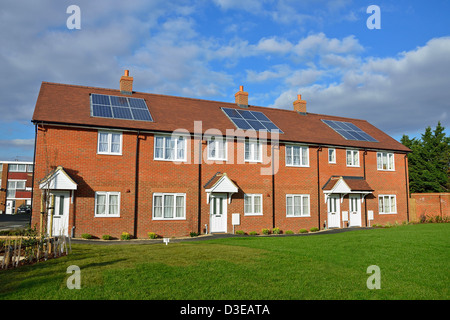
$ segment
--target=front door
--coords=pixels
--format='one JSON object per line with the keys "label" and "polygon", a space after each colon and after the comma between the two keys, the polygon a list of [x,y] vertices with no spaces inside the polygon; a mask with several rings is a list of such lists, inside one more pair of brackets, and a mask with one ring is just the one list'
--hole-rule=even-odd
{"label": "front door", "polygon": [[357,227],[355,226],[361,227],[361,210],[360,199],[360,195],[349,195],[349,202],[350,200],[349,207],[350,214],[349,219],[349,223],[350,227]]}
{"label": "front door", "polygon": [[339,196],[335,195],[330,195],[328,198],[328,228],[340,228],[340,209]]}
{"label": "front door", "polygon": [[[69,192],[51,192],[55,196],[54,207],[53,221],[52,232],[52,236],[59,236],[63,235],[68,236],[69,209],[70,200],[70,196]],[[50,227],[50,219],[48,225]],[[49,219],[51,218],[49,214]]]}
{"label": "front door", "polygon": [[6,212],[4,213],[9,214],[14,214],[15,208],[15,200],[7,200],[6,203]]}
{"label": "front door", "polygon": [[226,195],[211,195],[210,204],[210,224],[211,228],[210,229],[211,233],[218,232],[222,232],[227,233],[227,199]]}

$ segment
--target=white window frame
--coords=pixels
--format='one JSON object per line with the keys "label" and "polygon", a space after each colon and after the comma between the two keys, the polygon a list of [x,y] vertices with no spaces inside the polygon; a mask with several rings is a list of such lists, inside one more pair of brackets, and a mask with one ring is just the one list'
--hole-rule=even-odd
{"label": "white window frame", "polygon": [[[8,167],[8,171],[11,172],[27,172],[27,164],[22,164],[18,163],[20,164],[9,164]],[[23,166],[23,170],[19,170],[19,166]],[[14,168],[16,169],[13,169]]]}
{"label": "white window frame", "polygon": [[[97,191],[99,192],[95,192],[95,210],[94,216],[97,217],[120,217],[120,213],[121,193],[119,192],[115,192]],[[111,214],[109,213],[110,207],[110,196],[113,196],[111,195],[118,196],[118,206],[117,213],[115,214]],[[97,208],[98,202],[97,204],[98,199],[97,195],[103,195],[106,197],[105,204],[105,211],[102,215],[97,212]]]}
{"label": "white window frame", "polygon": [[[97,154],[108,155],[122,155],[123,134],[122,132],[112,131],[107,131],[99,130],[98,132],[97,147]],[[116,134],[120,136],[120,141],[119,152],[112,152],[112,134]],[[100,151],[100,138],[101,134],[106,134],[108,138],[107,145],[108,143],[107,151]]]}
{"label": "white window frame", "polygon": [[[388,194],[380,194],[378,197],[378,206],[379,214],[397,214],[397,204],[396,195]],[[389,212],[386,212],[385,203],[385,198],[389,199],[388,200],[388,202]],[[392,200],[393,198],[395,202],[394,205],[394,211],[391,212],[392,206]],[[381,208],[380,206],[380,199],[382,198],[383,204]]]}
{"label": "white window frame", "polygon": [[[226,137],[214,136],[208,138],[207,143],[207,159],[210,160],[214,160],[227,161],[227,141]],[[220,149],[218,145],[222,144],[223,150],[223,157],[220,157],[219,154],[218,150]],[[211,145],[214,144],[214,148],[215,154],[213,157],[211,154]]]}
{"label": "white window frame", "polygon": [[[244,194],[244,215],[247,216],[259,216],[263,215],[263,195],[261,194]],[[255,198],[256,198],[259,197],[260,199],[260,212],[256,212],[255,207]],[[250,202],[251,211],[246,210],[247,208],[245,204],[247,198],[248,200],[249,198]]]}
{"label": "white window frame", "polygon": [[[289,218],[294,218],[309,217],[311,216],[310,195],[306,194],[287,194],[286,197],[286,217]],[[300,215],[295,215],[295,198],[300,196],[301,200],[300,211]],[[308,213],[306,214],[304,213],[303,202],[306,197],[307,199],[308,209]],[[289,214],[289,206],[288,208],[289,203],[288,198],[292,198],[292,214]]]}
{"label": "white window frame", "polygon": [[[17,190],[22,191],[26,191],[26,180],[16,179],[9,179],[7,180],[6,189],[6,198],[9,199],[16,199],[16,192]],[[24,187],[22,188],[17,188],[17,183],[19,182],[23,182]],[[10,188],[9,185],[10,183],[14,183],[14,188]],[[12,196],[11,196],[7,194],[11,192],[14,191],[14,195]]]}
{"label": "white window frame", "polygon": [[[182,162],[186,162],[187,156],[187,139],[185,136],[179,135],[155,135],[154,138],[154,160],[163,161]],[[175,140],[174,149],[174,159],[170,159],[166,158],[166,140],[168,139],[173,139]],[[156,144],[157,139],[163,139],[162,152],[162,157],[157,157],[157,151],[156,153],[157,146],[157,142]],[[179,150],[178,140],[182,139],[183,149],[184,150],[182,158],[178,156]]]}
{"label": "white window frame", "polygon": [[[359,150],[351,149],[346,149],[346,163],[347,167],[360,167],[359,154]],[[352,164],[349,164],[349,153],[350,151],[351,163]],[[356,153],[357,157],[355,159],[355,155]],[[354,160],[356,159],[357,161]]]}
{"label": "white window frame", "polygon": [[[395,171],[395,157],[394,153],[386,152],[377,152],[377,170],[382,171]],[[392,158],[392,163],[391,161]]]}
{"label": "white window frame", "polygon": [[[336,149],[334,148],[328,148],[328,163],[332,164],[336,164]],[[332,159],[330,161],[330,152],[332,152],[331,155],[332,155]]]}
{"label": "white window frame", "polygon": [[[153,193],[152,212],[152,220],[172,221],[175,220],[186,220],[186,193]],[[165,196],[172,196],[174,197],[172,217],[168,218],[164,217],[165,200]],[[183,197],[183,217],[177,217],[176,214],[177,204],[177,200],[176,202],[177,197]],[[161,217],[155,217],[155,197],[157,197],[158,196],[162,197],[161,198]]]}
{"label": "white window frame", "polygon": [[[285,147],[285,165],[289,167],[309,167],[309,147],[304,145],[286,144]],[[294,149],[295,149],[298,148],[300,153],[299,157],[299,164],[294,164]],[[303,162],[304,158],[306,159],[306,163]],[[291,160],[290,162],[288,161],[289,157]],[[290,157],[287,155],[289,155],[290,152]],[[306,156],[304,157],[305,152]]]}
{"label": "white window frame", "polygon": [[[247,162],[252,162],[256,163],[258,162],[262,162],[262,143],[258,140],[246,139],[244,145],[244,161]],[[247,145],[249,146],[249,156],[247,156],[247,151],[246,153]],[[258,153],[259,157],[256,157],[256,154],[255,149],[258,148]]]}

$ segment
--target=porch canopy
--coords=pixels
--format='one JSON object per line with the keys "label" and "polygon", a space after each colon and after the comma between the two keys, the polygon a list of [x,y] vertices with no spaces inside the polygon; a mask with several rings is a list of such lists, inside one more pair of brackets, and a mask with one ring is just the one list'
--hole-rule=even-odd
{"label": "porch canopy", "polygon": [[58,167],[49,173],[45,178],[40,181],[39,187],[40,189],[59,190],[77,190],[77,184],[66,172],[62,166],[58,166]]}
{"label": "porch canopy", "polygon": [[348,194],[361,194],[361,201],[363,202],[366,195],[371,193],[374,191],[363,177],[349,176],[331,176],[329,180],[325,184],[322,189],[325,196],[325,202],[327,202],[328,196],[332,194],[339,194],[341,202],[342,203],[344,196]]}
{"label": "porch canopy", "polygon": [[204,186],[205,190],[207,193],[207,203],[209,203],[210,197],[212,193],[227,193],[228,203],[231,203],[231,198],[233,194],[238,192],[238,188],[234,182],[228,177],[226,173],[217,172]]}

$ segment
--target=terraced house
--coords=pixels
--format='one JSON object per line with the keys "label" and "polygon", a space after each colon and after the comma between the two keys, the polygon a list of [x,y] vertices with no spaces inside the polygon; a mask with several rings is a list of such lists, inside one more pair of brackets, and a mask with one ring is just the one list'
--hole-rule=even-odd
{"label": "terraced house", "polygon": [[98,237],[107,234],[117,238],[125,231],[137,238],[146,238],[149,231],[164,236],[182,236],[191,233],[229,233],[234,230],[255,231],[277,227],[283,231],[316,228],[343,228],[408,221],[408,164],[407,155],[410,150],[365,120],[315,114],[306,109],[306,103],[299,95],[291,110],[248,105],[248,94],[241,86],[232,103],[137,92],[132,90],[133,79],[127,72],[120,78],[120,90],[42,82],[32,121],[36,128],[35,175],[32,225],[39,223],[41,197],[46,190],[55,196],[52,233],[79,236],[85,232]]}

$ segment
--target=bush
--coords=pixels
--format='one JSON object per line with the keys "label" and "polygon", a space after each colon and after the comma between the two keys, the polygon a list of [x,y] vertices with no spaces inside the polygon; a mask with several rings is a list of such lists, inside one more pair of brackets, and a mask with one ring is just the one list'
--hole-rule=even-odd
{"label": "bush", "polygon": [[108,235],[103,235],[102,238],[104,240],[112,240],[112,236]]}
{"label": "bush", "polygon": [[131,235],[129,233],[125,232],[124,231],[121,235],[121,240],[129,240],[131,239]]}
{"label": "bush", "polygon": [[249,231],[249,235],[257,235],[259,234],[255,231],[251,231],[250,233]]}
{"label": "bush", "polygon": [[84,233],[81,235],[83,239],[93,239],[93,236],[92,235],[87,233]]}
{"label": "bush", "polygon": [[152,232],[148,232],[148,236],[150,239],[154,239],[158,238],[158,235],[156,233]]}
{"label": "bush", "polygon": [[299,233],[307,233],[308,232],[307,229],[302,228],[302,229],[299,230]]}
{"label": "bush", "polygon": [[316,227],[312,227],[310,230],[310,232],[316,232],[320,230]]}
{"label": "bush", "polygon": [[270,233],[269,229],[262,229],[262,233],[266,235],[269,235]]}
{"label": "bush", "polygon": [[197,237],[198,235],[198,233],[196,232],[190,232],[190,236],[193,237]]}
{"label": "bush", "polygon": [[246,233],[242,230],[237,230],[236,229],[235,234],[241,235],[244,235]]}
{"label": "bush", "polygon": [[287,234],[293,234],[295,233],[291,230],[288,230],[284,233]]}
{"label": "bush", "polygon": [[281,230],[278,228],[273,228],[272,233],[275,234],[281,234]]}

